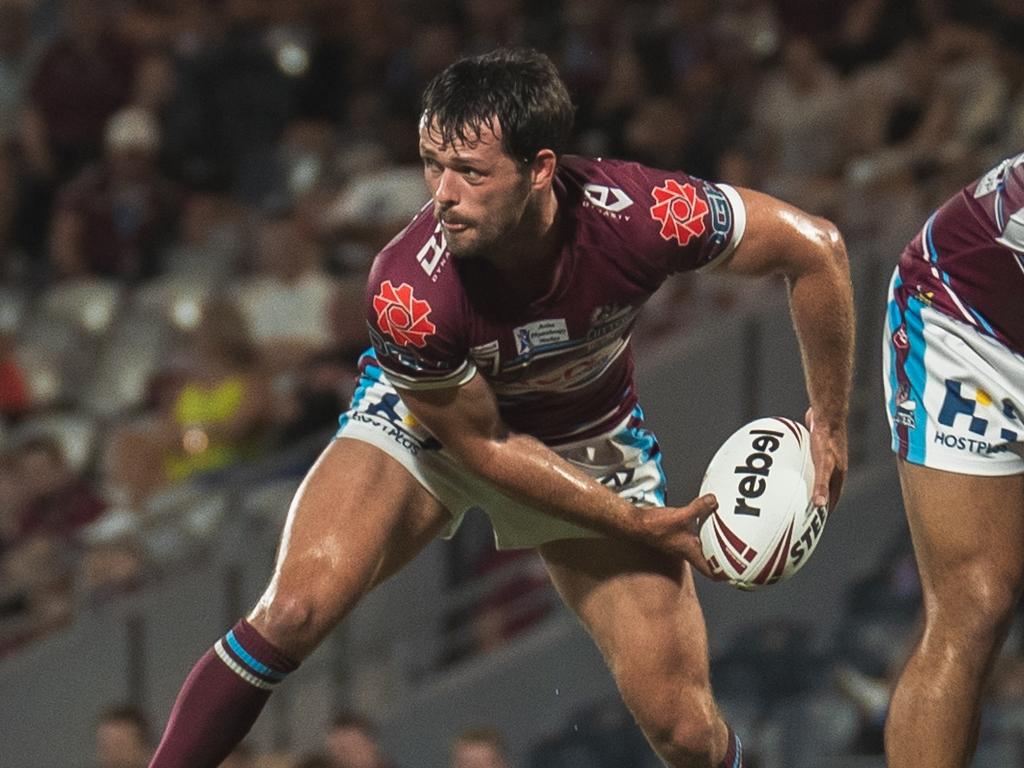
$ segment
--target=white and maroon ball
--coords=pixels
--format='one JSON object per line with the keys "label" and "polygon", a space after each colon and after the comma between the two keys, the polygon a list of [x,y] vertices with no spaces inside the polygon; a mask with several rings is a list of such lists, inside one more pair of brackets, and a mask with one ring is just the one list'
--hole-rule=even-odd
{"label": "white and maroon ball", "polygon": [[827,518],[827,507],[813,506],[814,469],[810,451],[810,434],[802,424],[788,418],[770,417],[757,419],[740,428],[725,441],[709,463],[699,494],[714,493],[718,500],[718,509],[704,521],[699,532],[703,553],[715,574],[723,574],[730,584],[742,589],[753,589],[785,580],[797,572],[809,558],[818,543]]}

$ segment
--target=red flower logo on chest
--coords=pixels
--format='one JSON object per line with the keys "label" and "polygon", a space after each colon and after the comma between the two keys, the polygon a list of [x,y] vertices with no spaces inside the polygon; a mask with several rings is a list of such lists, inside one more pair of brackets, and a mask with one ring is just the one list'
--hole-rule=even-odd
{"label": "red flower logo on chest", "polygon": [[427,319],[432,309],[427,301],[416,299],[413,295],[413,288],[409,283],[403,283],[396,288],[389,280],[381,283],[380,292],[373,299],[373,308],[377,316],[377,323],[381,331],[389,335],[399,344],[424,347],[428,336],[436,332],[436,325]]}
{"label": "red flower logo on chest", "polygon": [[686,246],[693,237],[702,235],[706,228],[705,220],[709,210],[708,204],[697,196],[696,188],[688,183],[681,185],[674,179],[667,179],[665,184],[652,190],[655,203],[650,209],[651,217],[662,224],[660,236],[667,241],[674,238],[680,246]]}

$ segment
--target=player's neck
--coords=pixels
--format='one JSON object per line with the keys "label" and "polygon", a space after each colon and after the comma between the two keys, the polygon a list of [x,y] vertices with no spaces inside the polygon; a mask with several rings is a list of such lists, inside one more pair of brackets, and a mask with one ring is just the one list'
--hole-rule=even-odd
{"label": "player's neck", "polygon": [[502,248],[491,253],[488,257],[488,263],[501,275],[503,284],[515,297],[528,301],[545,294],[557,277],[558,257],[562,243],[558,214],[558,201],[551,190],[548,195],[526,211],[518,227],[506,240]]}

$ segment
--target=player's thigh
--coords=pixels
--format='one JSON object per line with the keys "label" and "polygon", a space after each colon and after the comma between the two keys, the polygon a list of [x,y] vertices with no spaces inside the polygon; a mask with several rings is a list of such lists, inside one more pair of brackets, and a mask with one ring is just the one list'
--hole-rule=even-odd
{"label": "player's thigh", "polygon": [[[701,700],[711,707],[706,630],[691,571],[683,562],[641,545],[609,539],[582,539],[551,542],[542,546],[540,551],[557,590],[586,626],[605,657],[628,704],[641,719],[679,711],[680,697]],[[688,707],[699,706],[702,701],[689,701]]]}
{"label": "player's thigh", "polygon": [[899,471],[905,504],[927,608],[932,612],[936,610],[961,610],[992,613],[1007,609],[1017,597],[1024,577],[1024,474],[997,476],[970,475],[935,469],[900,460]]}
{"label": "player's thigh", "polygon": [[308,473],[294,497],[282,535],[272,581],[252,616],[258,621],[268,618],[264,614],[298,605],[300,610],[317,612],[316,623],[328,625],[338,620],[364,593],[403,566],[435,536],[449,519],[448,512],[398,462],[376,447],[357,440],[338,438],[331,442]]}

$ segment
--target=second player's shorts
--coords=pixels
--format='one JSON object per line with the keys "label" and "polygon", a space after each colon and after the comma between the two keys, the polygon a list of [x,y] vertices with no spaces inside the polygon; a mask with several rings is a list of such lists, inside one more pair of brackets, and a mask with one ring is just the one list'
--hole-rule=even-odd
{"label": "second player's shorts", "polygon": [[891,283],[883,344],[883,373],[888,417],[891,429],[893,450],[909,462],[951,472],[987,476],[1008,475],[1024,472],[1022,453],[1024,401],[1024,357],[983,332],[932,308],[925,297],[903,290],[898,270]]}
{"label": "second player's shorts", "polygon": [[[442,535],[448,537],[453,535],[466,512],[474,508],[482,509],[490,517],[498,548],[525,548],[560,539],[599,537],[603,535],[552,516],[539,509],[510,498],[486,481],[465,469],[413,418],[378,365],[364,357],[363,371],[349,409],[340,416],[337,437],[352,438],[372,444],[403,465],[419,483],[449,510],[453,518]],[[554,449],[560,456],[637,506],[665,506],[665,481],[658,444],[653,434],[643,427],[643,412],[637,407],[625,422],[607,434]]]}

